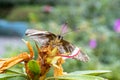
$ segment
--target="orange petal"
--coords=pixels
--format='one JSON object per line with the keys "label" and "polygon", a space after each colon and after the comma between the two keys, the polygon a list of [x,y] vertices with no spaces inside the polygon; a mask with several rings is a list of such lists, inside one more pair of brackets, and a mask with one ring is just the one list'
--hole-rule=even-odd
{"label": "orange petal", "polygon": [[59,68],[55,67],[54,68],[54,77],[58,76],[62,76],[64,74],[62,66],[62,63],[65,61],[61,58],[60,58],[57,63],[56,65],[60,67]]}
{"label": "orange petal", "polygon": [[23,62],[21,61],[26,61],[30,60],[30,55],[25,52],[15,57],[10,58],[6,59],[0,59],[0,73],[4,72],[5,70],[17,64],[18,63]]}
{"label": "orange petal", "polygon": [[24,41],[26,40],[22,39],[26,44],[28,48],[30,53],[30,57],[33,58],[34,56],[34,52],[32,47],[29,41]]}

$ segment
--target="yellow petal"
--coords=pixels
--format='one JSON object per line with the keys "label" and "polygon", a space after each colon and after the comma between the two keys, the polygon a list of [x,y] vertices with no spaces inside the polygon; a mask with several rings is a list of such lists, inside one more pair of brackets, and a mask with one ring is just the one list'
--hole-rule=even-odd
{"label": "yellow petal", "polygon": [[55,67],[60,68],[56,65],[58,61],[61,57],[61,56],[57,56],[53,58],[51,62],[51,64]]}
{"label": "yellow petal", "polygon": [[52,52],[51,56],[55,56],[58,50],[58,48],[56,46],[52,51]]}

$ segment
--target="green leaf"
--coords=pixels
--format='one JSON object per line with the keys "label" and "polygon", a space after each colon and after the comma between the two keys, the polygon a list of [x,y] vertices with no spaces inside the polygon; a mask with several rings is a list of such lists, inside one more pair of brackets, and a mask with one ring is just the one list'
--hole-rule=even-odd
{"label": "green leaf", "polygon": [[40,74],[40,67],[38,63],[36,63],[38,62],[34,60],[30,60],[28,63],[28,67],[30,71],[37,75],[38,74]]}
{"label": "green leaf", "polygon": [[61,80],[106,80],[104,78],[95,76],[87,75],[78,75],[80,76],[76,75],[77,76],[73,75],[74,76],[70,75],[72,76],[67,76],[55,77],[51,77],[44,79],[47,80],[56,80],[54,79]]}
{"label": "green leaf", "polygon": [[24,75],[18,74],[14,74],[2,73],[4,74],[0,74],[0,80],[2,79],[15,77],[26,77]]}
{"label": "green leaf", "polygon": [[89,70],[85,71],[77,71],[70,73],[67,74],[63,76],[55,77],[50,77],[45,80],[56,80],[54,79],[63,80],[106,80],[104,78],[96,76],[92,76],[95,75],[99,75],[105,73],[112,72],[108,70]]}
{"label": "green leaf", "polygon": [[12,73],[17,74],[25,75],[25,74],[17,70],[16,71],[11,69],[8,69],[4,72],[8,73]]}
{"label": "green leaf", "polygon": [[66,74],[69,75],[99,75],[104,73],[108,73],[112,71],[108,70],[88,70],[86,71],[77,71]]}

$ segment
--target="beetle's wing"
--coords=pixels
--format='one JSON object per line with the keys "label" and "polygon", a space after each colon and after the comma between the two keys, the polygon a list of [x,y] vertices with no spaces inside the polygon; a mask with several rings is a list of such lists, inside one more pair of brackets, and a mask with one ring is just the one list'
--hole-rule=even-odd
{"label": "beetle's wing", "polygon": [[62,46],[59,47],[59,51],[62,53],[70,53],[70,55],[68,55],[68,57],[71,56],[70,58],[71,58],[81,61],[85,62],[89,60],[89,59],[88,55],[84,53],[81,49],[68,42],[69,41],[62,40],[61,43],[62,41]]}
{"label": "beetle's wing", "polygon": [[44,45],[48,44],[50,40],[52,40],[56,38],[56,35],[52,33],[47,31],[43,31],[31,29],[28,29],[25,34],[29,37],[42,45]]}
{"label": "beetle's wing", "polygon": [[87,62],[89,59],[88,55],[83,52],[80,48],[76,47],[73,51],[71,55],[73,55],[73,59],[76,59],[80,61]]}

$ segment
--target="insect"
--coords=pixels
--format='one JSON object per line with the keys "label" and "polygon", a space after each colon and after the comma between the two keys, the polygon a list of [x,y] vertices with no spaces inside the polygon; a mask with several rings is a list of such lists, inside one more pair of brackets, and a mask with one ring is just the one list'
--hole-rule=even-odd
{"label": "insect", "polygon": [[[53,47],[56,47],[57,46],[59,51],[61,52],[59,53],[64,53],[62,54],[61,55],[61,56],[75,59],[86,62],[87,60],[88,62],[89,58],[82,50],[81,52],[81,49],[75,46],[69,42],[65,40],[64,39],[62,35],[66,33],[67,31],[67,24],[66,23],[64,24],[63,25],[61,29],[61,31],[59,35],[57,35],[51,32],[47,31],[41,31],[33,29],[29,29],[26,31],[26,35],[28,36],[37,42],[41,44],[41,46],[45,46],[50,45]],[[67,54],[68,55],[65,55],[63,54]]]}

